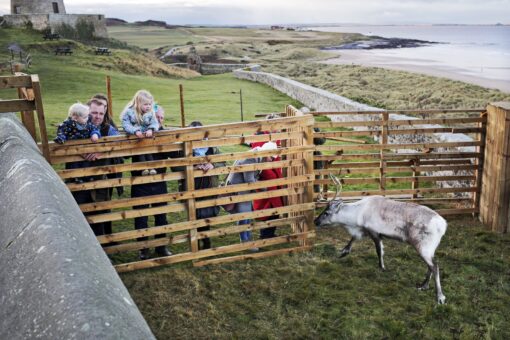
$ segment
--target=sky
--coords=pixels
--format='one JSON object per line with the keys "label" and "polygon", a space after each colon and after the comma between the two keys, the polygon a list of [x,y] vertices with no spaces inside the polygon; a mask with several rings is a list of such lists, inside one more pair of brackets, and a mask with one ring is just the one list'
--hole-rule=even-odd
{"label": "sky", "polygon": [[[104,14],[108,17],[125,19],[130,22],[151,19],[165,21],[169,24],[249,25],[287,24],[298,23],[308,24],[321,23],[399,24],[492,24],[499,23],[510,24],[510,0],[312,0],[236,0],[107,0],[64,0],[67,13]],[[0,14],[10,14],[10,0],[0,0]]]}

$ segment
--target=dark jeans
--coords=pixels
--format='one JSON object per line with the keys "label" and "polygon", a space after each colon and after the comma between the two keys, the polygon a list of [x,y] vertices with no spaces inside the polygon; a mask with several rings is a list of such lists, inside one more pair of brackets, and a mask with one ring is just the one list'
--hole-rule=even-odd
{"label": "dark jeans", "polygon": [[[140,197],[144,197],[153,195],[166,194],[167,192],[166,182],[158,182],[156,183],[150,183],[137,185],[133,185],[131,191],[131,198]],[[148,216],[143,216],[135,218],[135,229],[141,229],[148,228]],[[159,226],[168,224],[167,219],[166,213],[154,215],[155,221],[155,226]],[[150,205],[141,205],[132,207],[135,209],[142,209],[150,207],[148,206],[155,207],[166,206],[166,203],[155,203]],[[162,238],[166,237],[166,234],[159,234],[154,236],[157,238]],[[148,239],[148,237],[142,237],[137,239],[139,241],[143,241]]]}
{"label": "dark jeans", "polygon": [[[269,227],[260,230],[260,239],[264,239],[271,238],[275,237],[276,227]],[[278,216],[269,216],[266,221],[278,219],[280,217]]]}

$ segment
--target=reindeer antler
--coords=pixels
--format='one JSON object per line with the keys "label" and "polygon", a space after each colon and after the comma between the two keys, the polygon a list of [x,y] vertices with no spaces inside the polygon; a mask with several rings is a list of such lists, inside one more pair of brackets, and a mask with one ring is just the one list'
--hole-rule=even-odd
{"label": "reindeer antler", "polygon": [[336,190],[335,197],[334,196],[333,200],[336,200],[338,197],[342,189],[342,187],[341,180],[340,180],[335,176],[331,174],[330,173],[330,177],[331,179],[334,183],[336,187],[335,190]]}

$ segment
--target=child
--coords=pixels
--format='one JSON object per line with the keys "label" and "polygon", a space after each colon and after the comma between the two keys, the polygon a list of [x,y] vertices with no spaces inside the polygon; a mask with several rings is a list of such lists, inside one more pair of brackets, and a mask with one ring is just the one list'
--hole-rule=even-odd
{"label": "child", "polygon": [[99,129],[88,120],[89,116],[89,107],[80,103],[77,103],[70,106],[68,113],[68,118],[58,126],[57,133],[57,137],[53,140],[57,143],[62,144],[69,140],[83,139],[90,138],[92,142],[96,142],[101,136]]}
{"label": "child", "polygon": [[[159,129],[159,123],[156,117],[153,106],[154,102],[153,97],[147,90],[138,90],[121,115],[122,127],[128,135],[134,135],[139,138],[152,137],[153,133]],[[132,157],[134,162],[139,162],[152,161],[153,159],[152,155],[140,155]],[[146,169],[142,171],[142,176],[153,175],[157,174],[156,169]]]}

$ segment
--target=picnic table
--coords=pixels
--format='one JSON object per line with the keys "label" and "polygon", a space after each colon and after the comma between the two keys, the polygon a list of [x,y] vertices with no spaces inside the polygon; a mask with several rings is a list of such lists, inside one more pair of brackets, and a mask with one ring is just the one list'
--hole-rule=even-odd
{"label": "picnic table", "polygon": [[110,52],[109,48],[103,47],[97,47],[95,51],[95,54],[98,55],[111,55],[111,50]]}
{"label": "picnic table", "polygon": [[69,47],[57,47],[55,50],[55,55],[71,55],[73,52],[71,48]]}
{"label": "picnic table", "polygon": [[43,39],[46,40],[58,40],[60,39],[60,35],[57,33],[46,33],[43,35]]}

